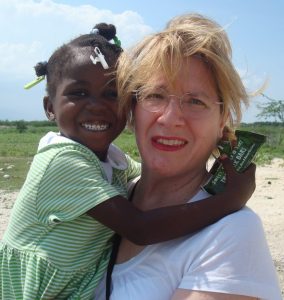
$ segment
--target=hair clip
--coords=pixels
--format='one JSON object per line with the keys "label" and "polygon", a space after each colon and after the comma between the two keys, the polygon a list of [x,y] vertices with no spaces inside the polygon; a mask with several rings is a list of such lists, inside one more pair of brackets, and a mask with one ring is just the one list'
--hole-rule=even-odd
{"label": "hair clip", "polygon": [[121,42],[117,37],[116,35],[113,39],[115,45],[119,46],[120,48],[121,46]]}
{"label": "hair clip", "polygon": [[43,76],[38,77],[34,80],[24,86],[24,89],[29,89],[36,85],[40,82],[45,79],[45,78],[44,74]]}
{"label": "hair clip", "polygon": [[91,34],[99,34],[99,29],[97,28],[93,28],[90,33]]}
{"label": "hair clip", "polygon": [[93,57],[91,54],[90,56],[91,62],[92,60],[93,64],[96,64],[98,62],[100,62],[102,65],[104,69],[108,69],[109,67],[105,59],[104,55],[103,55],[98,47],[96,47],[95,46],[94,51],[96,55],[96,57]]}

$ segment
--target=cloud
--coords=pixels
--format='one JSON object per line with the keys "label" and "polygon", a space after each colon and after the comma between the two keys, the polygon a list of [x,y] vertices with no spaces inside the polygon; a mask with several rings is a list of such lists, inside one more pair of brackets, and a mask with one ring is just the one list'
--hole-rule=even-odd
{"label": "cloud", "polygon": [[0,26],[1,30],[0,39],[0,73],[1,77],[27,78],[27,76],[34,76],[32,67],[39,61],[48,59],[52,52],[63,43],[68,41],[77,35],[89,32],[95,24],[100,22],[113,23],[117,28],[118,36],[122,43],[123,47],[128,47],[132,45],[147,34],[153,31],[151,27],[145,24],[141,16],[137,13],[133,11],[125,11],[119,14],[116,14],[109,10],[102,10],[98,9],[94,6],[88,5],[73,6],[64,4],[60,4],[50,0],[43,0],[39,1],[31,0],[0,0],[1,9],[0,12]]}
{"label": "cloud", "polygon": [[34,79],[35,75],[33,67],[37,62],[47,60],[56,48],[67,42],[74,37],[89,32],[95,24],[102,22],[111,23],[116,25],[118,38],[122,41],[122,46],[125,48],[130,46],[147,34],[154,30],[145,24],[143,18],[137,13],[133,11],[125,11],[119,14],[116,14],[109,10],[102,10],[98,9],[94,6],[86,5],[75,6],[57,3],[51,0],[0,0],[0,88],[2,92],[0,104],[0,119],[7,119],[12,120],[23,119],[28,120],[45,119],[42,108],[41,100],[45,92],[43,83],[28,91],[23,89],[24,84]]}
{"label": "cloud", "polygon": [[6,76],[13,78],[13,80],[17,79],[21,79],[24,75],[30,73],[31,67],[35,65],[35,62],[40,60],[40,53],[42,53],[42,45],[38,42],[32,42],[31,44],[27,44],[19,43],[15,44],[11,43],[0,43],[0,71],[1,77]]}

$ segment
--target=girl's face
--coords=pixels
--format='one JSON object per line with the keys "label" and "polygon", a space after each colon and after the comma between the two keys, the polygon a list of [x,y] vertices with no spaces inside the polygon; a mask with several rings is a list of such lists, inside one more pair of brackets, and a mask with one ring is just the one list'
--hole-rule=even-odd
{"label": "girl's face", "polygon": [[105,70],[99,63],[95,65],[89,59],[81,60],[78,59],[70,68],[68,74],[66,74],[58,84],[54,99],[44,98],[44,105],[47,115],[54,114],[55,119],[62,135],[80,143],[92,150],[101,160],[105,160],[110,143],[121,133],[125,126],[125,119],[118,118],[117,113],[118,105],[117,92],[114,77],[108,74],[111,70]]}
{"label": "girl's face", "polygon": [[[148,101],[148,107],[140,102],[137,103],[134,112],[136,139],[143,163],[143,167],[162,176],[177,176],[197,172],[204,172],[206,167],[206,163],[221,136],[224,125],[224,118],[221,113],[220,104],[215,103],[219,101],[215,82],[212,73],[201,59],[192,57],[187,60],[185,60],[176,80],[174,87],[171,89],[163,77],[153,77],[156,83],[154,88],[141,95],[141,99]],[[163,99],[170,99],[167,105],[161,110],[157,111]],[[181,109],[179,101],[180,97],[188,93],[190,96],[182,97],[188,102],[183,104]],[[149,107],[156,112],[149,112]],[[167,98],[167,95],[175,95],[179,97],[171,96]]]}

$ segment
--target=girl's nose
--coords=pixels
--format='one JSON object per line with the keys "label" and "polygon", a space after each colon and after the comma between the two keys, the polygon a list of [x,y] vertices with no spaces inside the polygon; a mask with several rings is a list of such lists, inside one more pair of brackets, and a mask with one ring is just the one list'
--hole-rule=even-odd
{"label": "girl's nose", "polygon": [[99,97],[91,96],[89,96],[87,101],[87,105],[90,106],[99,106],[104,104],[104,100]]}
{"label": "girl's nose", "polygon": [[98,97],[94,96],[92,96],[90,95],[87,100],[88,100],[88,103],[93,104],[98,103],[96,102],[100,102],[99,101]]}

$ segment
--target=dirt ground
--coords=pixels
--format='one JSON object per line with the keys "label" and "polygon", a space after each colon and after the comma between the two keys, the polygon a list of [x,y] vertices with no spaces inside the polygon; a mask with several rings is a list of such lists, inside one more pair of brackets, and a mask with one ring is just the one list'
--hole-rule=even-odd
{"label": "dirt ground", "polygon": [[[258,213],[262,220],[270,249],[278,275],[283,297],[284,299],[284,161],[279,159],[274,159],[270,165],[261,166],[257,167],[256,176],[256,183],[257,187],[255,192],[248,203],[248,206]],[[9,193],[0,190],[0,241],[1,239],[9,218],[10,212],[17,194],[17,192]]]}

